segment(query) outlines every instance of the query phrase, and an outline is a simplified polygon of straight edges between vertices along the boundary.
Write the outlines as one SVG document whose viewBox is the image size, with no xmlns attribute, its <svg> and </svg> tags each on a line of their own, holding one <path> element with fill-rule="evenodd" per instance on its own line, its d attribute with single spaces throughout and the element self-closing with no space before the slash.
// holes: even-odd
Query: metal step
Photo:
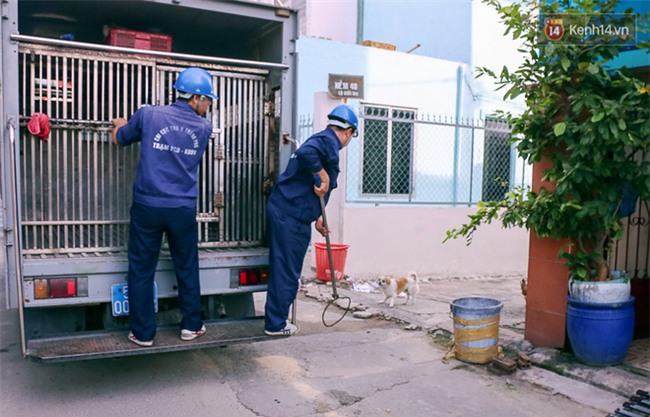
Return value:
<svg viewBox="0 0 650 417">
<path fill-rule="evenodd" d="M 27 345 L 27 357 L 33 361 L 47 363 L 129 356 L 199 349 L 266 340 L 272 338 L 264 334 L 264 316 L 252 318 L 232 320 L 222 320 L 204 323 L 207 329 L 207 333 L 193 341 L 188 342 L 180 340 L 180 330 L 178 326 L 158 327 L 153 347 L 139 347 L 127 339 L 128 331 L 111 331 L 89 332 L 83 335 L 73 335 L 58 337 L 28 340 Z"/>
</svg>

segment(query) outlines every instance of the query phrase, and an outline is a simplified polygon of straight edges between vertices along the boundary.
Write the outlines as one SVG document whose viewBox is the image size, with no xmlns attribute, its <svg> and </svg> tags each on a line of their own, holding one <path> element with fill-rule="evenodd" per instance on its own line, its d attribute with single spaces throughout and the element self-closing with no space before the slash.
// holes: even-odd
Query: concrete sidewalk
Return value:
<svg viewBox="0 0 650 417">
<path fill-rule="evenodd" d="M 645 353 L 645 362 L 641 359 L 641 366 L 625 364 L 601 368 L 587 366 L 578 362 L 570 352 L 549 348 L 536 348 L 524 339 L 525 313 L 525 298 L 522 294 L 520 285 L 521 277 L 439 278 L 420 277 L 421 289 L 414 304 L 404 305 L 405 298 L 400 296 L 392 309 L 387 304 L 378 304 L 385 298 L 372 280 L 357 280 L 348 276 L 344 281 L 338 281 L 337 294 L 352 298 L 351 314 L 360 318 L 382 318 L 403 323 L 406 329 L 423 331 L 432 335 L 439 343 L 446 344 L 453 339 L 453 321 L 450 315 L 450 305 L 453 300 L 464 297 L 483 297 L 497 299 L 503 303 L 500 318 L 499 341 L 507 358 L 516 359 L 518 353 L 524 353 L 532 359 L 533 368 L 516 371 L 514 376 L 535 384 L 584 404 L 613 412 L 639 390 L 650 391 L 649 353 L 647 340 L 634 342 L 642 345 L 640 351 Z M 332 298 L 332 283 L 323 283 L 314 277 L 303 279 L 302 291 L 306 297 L 324 302 Z"/>
</svg>

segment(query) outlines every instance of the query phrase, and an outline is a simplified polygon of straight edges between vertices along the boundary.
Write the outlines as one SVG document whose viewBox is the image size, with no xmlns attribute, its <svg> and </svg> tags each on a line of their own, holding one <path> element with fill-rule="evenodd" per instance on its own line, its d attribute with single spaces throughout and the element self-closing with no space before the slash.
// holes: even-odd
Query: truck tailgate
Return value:
<svg viewBox="0 0 650 417">
<path fill-rule="evenodd" d="M 171 326 L 159 327 L 152 347 L 141 347 L 136 345 L 128 340 L 126 331 L 112 331 L 90 332 L 81 336 L 77 334 L 73 335 L 29 340 L 27 344 L 27 357 L 33 361 L 49 363 L 82 360 L 129 356 L 227 346 L 233 344 L 266 340 L 272 338 L 264 334 L 264 316 L 244 319 L 211 321 L 205 322 L 207 332 L 199 338 L 189 342 L 182 341 L 179 336 L 180 332 L 178 326 Z"/>
</svg>

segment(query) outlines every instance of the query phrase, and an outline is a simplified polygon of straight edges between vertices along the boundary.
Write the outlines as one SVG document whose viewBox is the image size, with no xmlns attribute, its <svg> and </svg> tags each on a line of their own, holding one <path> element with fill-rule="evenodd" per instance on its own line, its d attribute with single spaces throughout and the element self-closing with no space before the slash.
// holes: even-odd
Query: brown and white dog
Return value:
<svg viewBox="0 0 650 417">
<path fill-rule="evenodd" d="M 404 304 L 407 304 L 412 298 L 412 304 L 414 304 L 418 293 L 420 289 L 419 286 L 417 274 L 413 271 L 408 273 L 406 277 L 394 278 L 383 276 L 380 277 L 378 281 L 378 285 L 386 297 L 379 303 L 384 303 L 390 299 L 389 307 L 393 308 L 395 300 L 399 294 L 404 293 L 406 294 L 406 300 Z"/>
</svg>

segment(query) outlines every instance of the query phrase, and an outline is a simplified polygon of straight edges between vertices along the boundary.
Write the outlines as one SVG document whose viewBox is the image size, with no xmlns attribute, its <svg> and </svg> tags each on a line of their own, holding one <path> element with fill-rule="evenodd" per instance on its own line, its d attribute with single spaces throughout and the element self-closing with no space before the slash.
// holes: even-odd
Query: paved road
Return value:
<svg viewBox="0 0 650 417">
<path fill-rule="evenodd" d="M 301 334 L 285 339 L 197 351 L 46 365 L 28 362 L 21 358 L 18 344 L 17 313 L 1 309 L 0 360 L 0 416 L 5 417 L 66 417 L 141 416 L 298 417 L 321 416 L 329 417 L 380 416 L 428 417 L 432 416 L 531 417 L 549 416 L 602 417 L 609 409 L 586 405 L 538 386 L 522 377 L 528 370 L 507 377 L 493 375 L 483 366 L 475 366 L 452 360 L 446 365 L 441 359 L 447 351 L 425 331 L 404 329 L 404 324 L 380 318 L 360 319 L 349 315 L 338 325 L 326 329 L 321 322 L 323 304 L 301 293 L 298 310 Z M 426 309 L 445 310 L 431 303 L 427 306 L 427 299 L 452 297 L 442 293 L 444 286 L 432 282 L 423 284 L 424 292 L 415 306 L 397 306 L 390 311 L 395 315 L 412 314 L 428 317 Z M 383 297 L 373 293 L 355 296 L 373 304 Z M 480 291 L 481 282 L 468 282 L 465 292 Z M 312 293 L 330 291 L 325 287 L 315 284 L 306 288 Z M 601 397 L 605 392 L 589 386 L 587 396 Z M 508 285 L 517 285 L 517 279 L 511 279 Z"/>
<path fill-rule="evenodd" d="M 317 297 L 331 295 L 331 288 L 311 282 L 300 295 L 297 312 L 301 333 L 291 338 L 196 351 L 44 365 L 25 361 L 20 354 L 17 311 L 7 311 L 4 302 L 0 302 L 0 417 L 107 417 L 137 416 L 302 417 L 405 416 L 412 417 L 449 416 L 516 417 L 563 416 L 580 417 L 603 416 L 623 399 L 591 386 L 581 386 L 583 400 L 574 400 L 538 381 L 554 377 L 537 367 L 506 377 L 493 375 L 483 366 L 470 365 L 453 360 L 446 364 L 441 361 L 448 349 L 434 341 L 427 329 L 450 329 L 449 302 L 461 296 L 490 296 L 504 301 L 501 332 L 522 333 L 524 299 L 518 292 L 518 277 L 507 278 L 462 280 L 446 279 L 424 283 L 416 305 L 402 306 L 400 300 L 393 309 L 376 305 L 383 297 L 377 293 L 360 293 L 341 288 L 341 293 L 352 297 L 354 306 L 367 306 L 366 314 L 375 317 L 363 320 L 349 313 L 341 323 L 329 328 L 322 326 L 321 317 L 324 306 Z M 5 280 L 0 278 L 0 300 L 5 298 Z M 257 297 L 257 308 L 262 310 L 263 294 Z M 417 330 L 406 330 L 404 322 L 414 324 Z"/>
</svg>

